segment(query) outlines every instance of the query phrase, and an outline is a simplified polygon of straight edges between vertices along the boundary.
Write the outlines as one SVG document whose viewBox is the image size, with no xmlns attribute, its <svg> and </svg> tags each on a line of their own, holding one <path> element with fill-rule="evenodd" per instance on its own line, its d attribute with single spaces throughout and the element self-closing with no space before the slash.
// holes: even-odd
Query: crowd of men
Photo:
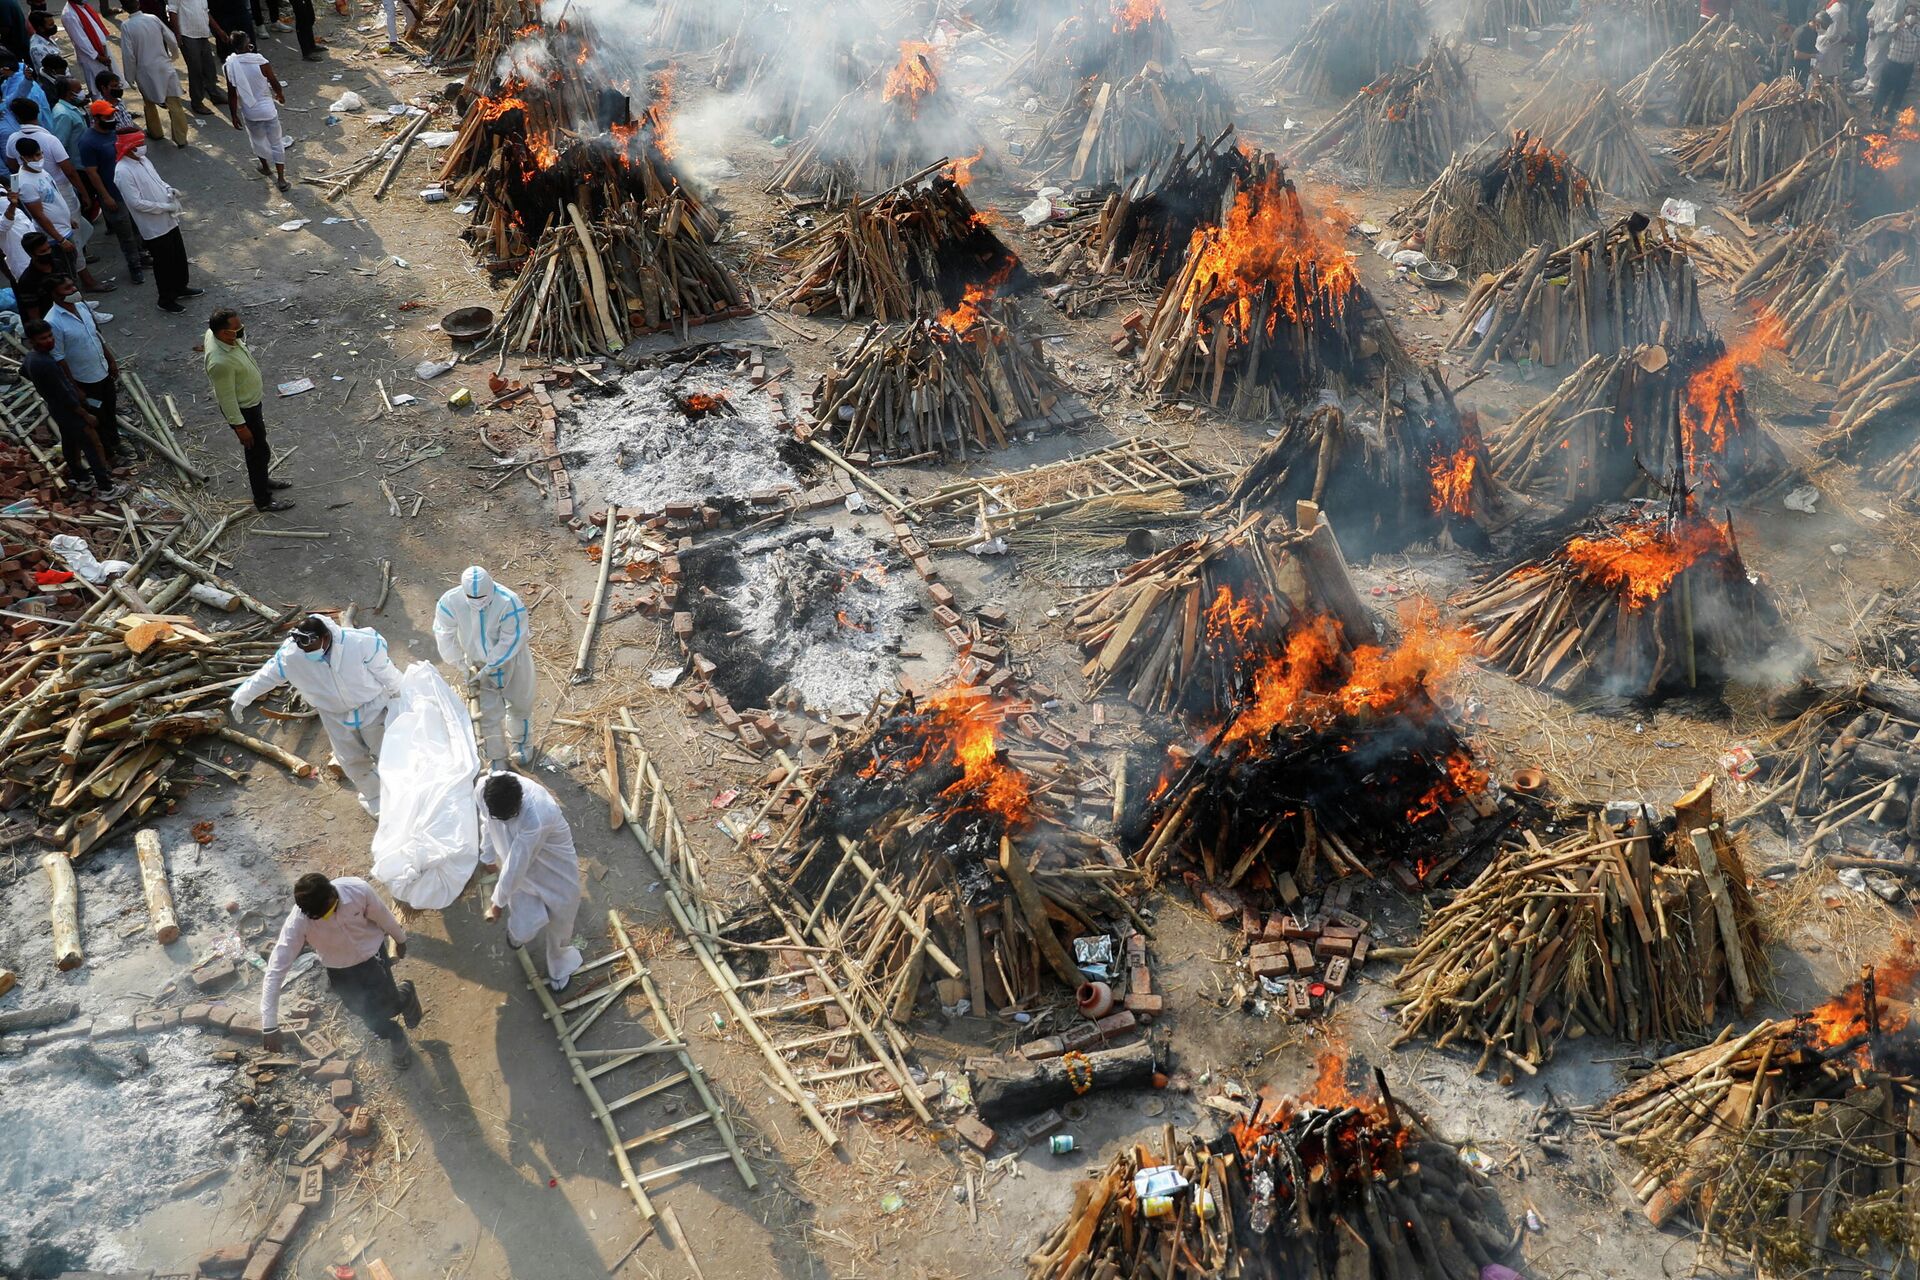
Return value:
<svg viewBox="0 0 1920 1280">
<path fill-rule="evenodd" d="M 1885 123 L 1903 111 L 1920 53 L 1920 0 L 1831 0 L 1822 6 L 1815 0 L 1779 0 L 1773 7 L 1779 18 L 1768 53 L 1776 73 L 1790 73 L 1805 86 L 1828 84 L 1866 101 L 1873 120 Z M 1732 0 L 1701 0 L 1702 17 L 1729 14 Z"/>
</svg>

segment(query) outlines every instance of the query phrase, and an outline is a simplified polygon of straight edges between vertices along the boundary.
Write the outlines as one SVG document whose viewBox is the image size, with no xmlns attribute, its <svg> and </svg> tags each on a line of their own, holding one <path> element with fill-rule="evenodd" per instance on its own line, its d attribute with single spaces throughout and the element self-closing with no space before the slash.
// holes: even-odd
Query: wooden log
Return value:
<svg viewBox="0 0 1920 1280">
<path fill-rule="evenodd" d="M 974 1094 L 981 1119 L 992 1126 L 1069 1102 L 1082 1095 L 1074 1080 L 1085 1081 L 1088 1071 L 1074 1060 L 1055 1058 L 1036 1063 L 994 1060 L 977 1064 L 974 1070 Z M 1084 1054 L 1091 1069 L 1091 1090 L 1104 1090 L 1150 1087 L 1157 1066 L 1151 1046 L 1144 1042 Z"/>
<path fill-rule="evenodd" d="M 158 832 L 144 827 L 135 834 L 135 848 L 148 910 L 156 939 L 163 944 L 173 943 L 181 934 L 167 877 L 164 854 Z"/>
<path fill-rule="evenodd" d="M 77 887 L 71 863 L 63 852 L 50 852 L 42 855 L 41 864 L 50 884 L 50 919 L 53 938 L 55 964 L 60 971 L 68 971 L 81 965 L 84 961 L 77 905 Z"/>
<path fill-rule="evenodd" d="M 24 1031 L 37 1030 L 59 1025 L 74 1018 L 79 1013 L 79 1005 L 69 1000 L 22 1009 L 0 1012 L 0 1034 L 9 1034 Z"/>
<path fill-rule="evenodd" d="M 1003 875 L 1011 887 L 1044 959 L 1060 980 L 1073 992 L 1087 981 L 1055 934 L 1043 898 L 1033 880 L 1024 857 L 1003 834 L 1000 846 L 999 865 Z"/>
</svg>

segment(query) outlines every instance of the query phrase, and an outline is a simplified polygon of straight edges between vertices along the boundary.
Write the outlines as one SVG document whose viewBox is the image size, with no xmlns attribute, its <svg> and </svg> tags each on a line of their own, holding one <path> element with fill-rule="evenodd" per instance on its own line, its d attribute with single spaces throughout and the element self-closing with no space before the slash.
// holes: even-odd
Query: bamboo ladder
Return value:
<svg viewBox="0 0 1920 1280">
<path fill-rule="evenodd" d="M 651 1223 L 657 1214 L 645 1188 L 704 1166 L 731 1160 L 749 1192 L 759 1184 L 742 1151 L 730 1121 L 672 1019 L 618 912 L 609 910 L 608 919 L 615 949 L 582 965 L 575 977 L 592 977 L 591 986 L 559 1003 L 524 948 L 515 949 L 529 986 L 539 1000 L 573 1074 L 610 1143 L 610 1154 L 643 1219 Z M 690 1085 L 700 1105 L 682 1118 L 653 1125 L 635 1136 L 625 1136 L 618 1125 L 621 1117 L 639 1104 L 683 1087 Z M 663 1165 L 636 1170 L 632 1158 L 643 1148 L 672 1140 L 710 1123 L 726 1149 L 694 1155 Z M 669 1054 L 679 1067 L 640 1084 L 609 1102 L 601 1092 L 600 1079 L 629 1067 L 651 1068 Z M 649 1009 L 630 1019 L 603 1019 L 637 987 Z M 582 1045 L 583 1038 L 596 1027 L 625 1043 L 612 1047 Z M 635 1030 L 652 1037 L 633 1044 Z"/>
</svg>

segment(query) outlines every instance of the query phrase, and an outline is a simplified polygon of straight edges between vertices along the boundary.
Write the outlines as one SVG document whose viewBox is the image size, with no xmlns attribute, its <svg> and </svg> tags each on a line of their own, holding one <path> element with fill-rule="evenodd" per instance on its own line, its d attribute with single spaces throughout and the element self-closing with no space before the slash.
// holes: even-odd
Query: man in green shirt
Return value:
<svg viewBox="0 0 1920 1280">
<path fill-rule="evenodd" d="M 293 509 L 294 502 L 275 498 L 273 493 L 290 487 L 288 482 L 272 480 L 268 473 L 270 453 L 261 406 L 263 385 L 257 365 L 243 341 L 245 325 L 236 310 L 222 309 L 212 314 L 204 343 L 206 371 L 222 415 L 235 434 L 242 447 L 254 504 L 261 511 L 277 512 Z"/>
</svg>

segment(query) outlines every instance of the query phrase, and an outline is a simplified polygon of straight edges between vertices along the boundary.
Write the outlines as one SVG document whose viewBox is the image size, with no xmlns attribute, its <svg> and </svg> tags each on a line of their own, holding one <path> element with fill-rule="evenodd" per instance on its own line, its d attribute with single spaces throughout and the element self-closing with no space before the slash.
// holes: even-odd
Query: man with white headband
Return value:
<svg viewBox="0 0 1920 1280">
<path fill-rule="evenodd" d="M 527 608 L 515 592 L 495 582 L 485 568 L 473 566 L 463 572 L 459 585 L 442 594 L 432 626 L 442 661 L 467 673 L 467 682 L 479 704 L 479 729 L 488 761 L 505 762 L 510 748 L 520 764 L 532 762 L 531 715 L 535 686 Z"/>
</svg>

